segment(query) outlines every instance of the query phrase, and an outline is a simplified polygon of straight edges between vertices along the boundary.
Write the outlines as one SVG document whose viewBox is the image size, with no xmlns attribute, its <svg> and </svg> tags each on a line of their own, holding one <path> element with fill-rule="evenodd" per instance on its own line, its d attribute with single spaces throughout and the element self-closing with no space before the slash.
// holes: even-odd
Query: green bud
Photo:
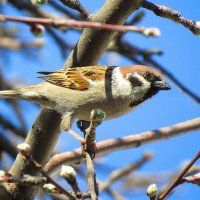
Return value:
<svg viewBox="0 0 200 200">
<path fill-rule="evenodd" d="M 43 188 L 47 193 L 52 194 L 59 194 L 60 193 L 60 189 L 58 188 L 54 185 L 50 183 L 46 184 L 45 185 L 44 183 Z"/>
<path fill-rule="evenodd" d="M 105 119 L 106 117 L 106 113 L 100 109 L 93 109 L 91 112 L 90 118 L 93 120 L 97 121 L 101 121 Z"/>
</svg>

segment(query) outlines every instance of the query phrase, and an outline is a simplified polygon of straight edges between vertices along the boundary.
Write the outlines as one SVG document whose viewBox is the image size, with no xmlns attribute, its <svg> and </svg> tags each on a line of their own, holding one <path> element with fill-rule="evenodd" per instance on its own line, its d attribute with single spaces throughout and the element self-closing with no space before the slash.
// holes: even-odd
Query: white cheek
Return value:
<svg viewBox="0 0 200 200">
<path fill-rule="evenodd" d="M 115 70 L 113 72 L 113 76 L 115 76 L 115 78 L 113 78 L 112 88 L 112 92 L 113 96 L 121 96 L 119 95 L 126 97 L 124 96 L 130 95 L 131 91 L 132 91 L 132 87 L 129 81 L 125 80 L 122 76 L 121 71 L 120 73 L 119 68 L 115 68 Z"/>
<path fill-rule="evenodd" d="M 148 81 L 142 76 L 136 73 L 134 73 L 134 76 L 138 78 L 140 82 L 144 83 L 140 86 L 134 88 L 135 92 L 139 92 L 143 93 L 147 91 L 148 91 L 151 86 L 151 83 Z"/>
<path fill-rule="evenodd" d="M 132 95 L 131 95 L 133 99 L 138 100 L 143 98 L 148 91 L 151 86 L 151 83 L 147 81 L 144 77 L 136 73 L 133 75 L 138 78 L 143 84 L 140 86 L 134 87 L 132 90 Z"/>
</svg>

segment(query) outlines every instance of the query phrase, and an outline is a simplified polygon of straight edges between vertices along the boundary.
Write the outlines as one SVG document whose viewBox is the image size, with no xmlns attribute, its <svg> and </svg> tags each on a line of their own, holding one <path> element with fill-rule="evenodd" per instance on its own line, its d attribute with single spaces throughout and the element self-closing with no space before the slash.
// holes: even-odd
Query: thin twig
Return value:
<svg viewBox="0 0 200 200">
<path fill-rule="evenodd" d="M 141 190 L 145 189 L 150 185 L 153 183 L 155 183 L 159 185 L 164 183 L 168 182 L 178 175 L 177 170 L 170 172 L 158 172 L 154 173 L 148 172 L 144 174 L 138 173 L 134 171 L 134 173 L 129 175 L 129 176 L 124 177 L 123 189 L 125 187 L 127 192 L 132 190 L 133 189 L 137 189 Z M 194 166 L 188 171 L 186 175 L 188 176 L 192 174 L 189 173 L 194 172 L 196 174 L 199 172 L 200 166 L 198 165 L 196 166 Z M 178 171 L 182 171 L 183 167 L 178 167 Z M 163 191 L 163 187 L 162 188 L 161 186 L 160 191 Z M 98 182 L 100 182 L 100 189 L 101 187 L 101 183 L 98 179 Z M 181 182 L 182 184 L 182 180 L 183 180 L 182 178 Z"/>
<path fill-rule="evenodd" d="M 42 169 L 42 165 L 35 160 L 34 159 L 32 154 L 30 145 L 25 143 L 23 143 L 17 146 L 17 147 L 20 153 L 26 161 L 30 162 L 34 168 L 40 169 L 40 173 L 47 179 L 46 182 L 50 182 L 51 183 L 58 188 L 61 192 L 63 194 L 70 198 L 71 200 L 75 200 L 76 198 L 70 193 L 66 190 L 60 185 L 56 182 L 49 176 L 47 172 L 46 172 Z"/>
<path fill-rule="evenodd" d="M 91 120 L 89 127 L 85 130 L 86 134 L 85 135 L 85 147 L 83 149 L 83 154 L 84 156 L 85 152 L 88 152 L 91 156 L 93 158 L 95 157 L 96 147 L 96 128 L 101 122 L 102 121 L 97 121 Z"/>
<path fill-rule="evenodd" d="M 194 157 L 186 166 L 182 171 L 169 185 L 159 197 L 158 199 L 161 200 L 165 199 L 174 188 L 181 183 L 181 180 L 183 177 L 188 171 L 192 166 L 200 157 L 200 150 Z"/>
<path fill-rule="evenodd" d="M 41 10 L 37 8 L 39 7 L 32 6 L 32 4 L 27 2 L 28 1 L 23 1 L 23 3 L 20 1 L 10 0 L 9 2 L 14 5 L 14 6 L 20 10 L 25 10 L 29 12 L 34 16 L 39 16 L 37 17 L 46 18 L 50 16 L 48 15 Z M 49 27 L 46 27 L 47 32 L 49 33 L 59 46 L 63 57 L 66 57 L 66 51 L 68 48 L 69 46 L 69 50 L 71 50 L 70 45 L 67 44 L 65 40 L 61 37 L 53 30 Z M 1 14 L 0 17 L 1 19 Z M 75 16 L 70 16 L 73 17 Z"/>
<path fill-rule="evenodd" d="M 88 185 L 89 191 L 91 194 L 91 198 L 92 200 L 96 200 L 98 199 L 97 194 L 96 176 L 95 172 L 94 167 L 93 159 L 91 158 L 90 154 L 86 152 L 86 156 L 87 170 L 87 175 Z"/>
<path fill-rule="evenodd" d="M 64 28 L 68 27 L 73 28 L 83 28 L 102 29 L 112 31 L 122 32 L 126 32 L 131 31 L 129 32 L 134 32 L 142 34 L 146 36 L 159 36 L 160 34 L 159 29 L 157 28 L 150 28 L 131 26 L 122 25 L 110 24 L 105 24 L 97 22 L 84 21 L 80 21 L 64 19 L 41 18 L 27 17 L 9 16 L 7 15 L 0 15 L 0 21 L 2 22 L 11 21 L 24 23 L 29 24 L 40 24 L 46 26 L 52 26 L 58 28 L 64 27 Z"/>
<path fill-rule="evenodd" d="M 147 9 L 152 11 L 158 16 L 166 18 L 183 25 L 185 27 L 190 30 L 193 34 L 198 35 L 200 35 L 200 26 L 199 22 L 196 22 L 192 20 L 181 17 L 181 14 L 177 11 L 175 11 L 165 6 L 161 5 L 157 5 L 153 3 L 146 0 L 144 0 L 143 3 L 142 7 L 146 8 Z"/>
<path fill-rule="evenodd" d="M 22 49 L 35 48 L 39 48 L 43 46 L 44 45 L 44 41 L 42 39 L 38 40 L 39 39 L 29 42 L 27 42 L 8 37 L 1 37 L 0 44 L 0 48 L 3 48 L 11 50 L 15 50 L 17 51 Z"/>
<path fill-rule="evenodd" d="M 90 15 L 90 14 L 82 5 L 79 0 L 59 0 L 61 3 L 68 7 L 77 11 L 86 19 L 88 19 Z"/>
<path fill-rule="evenodd" d="M 6 119 L 0 114 L 0 126 L 2 126 L 6 131 L 6 129 L 23 138 L 24 138 L 26 134 L 24 130 L 15 126 L 11 121 Z"/>
<path fill-rule="evenodd" d="M 13 177 L 13 176 L 9 174 L 5 174 L 4 176 L 0 176 L 0 183 L 15 183 L 23 185 L 32 185 L 37 186 L 41 185 L 45 183 L 47 183 L 47 178 L 45 177 L 41 177 L 26 175 L 21 176 L 23 177 Z"/>
<path fill-rule="evenodd" d="M 46 28 L 48 32 L 52 37 L 58 45 L 60 48 L 61 53 L 63 57 L 66 57 L 66 51 L 68 50 L 72 50 L 73 48 L 74 47 L 70 45 L 60 36 L 50 27 L 46 27 Z"/>
<path fill-rule="evenodd" d="M 143 157 L 141 158 L 137 161 L 123 168 L 116 170 L 113 171 L 108 179 L 108 180 L 101 184 L 100 189 L 100 191 L 102 191 L 108 188 L 110 185 L 119 180 L 121 180 L 122 177 L 126 176 L 135 170 L 139 168 L 149 160 L 151 159 L 151 154 L 147 153 L 144 153 Z"/>
<path fill-rule="evenodd" d="M 156 130 L 144 132 L 139 134 L 135 134 L 116 139 L 111 139 L 103 141 L 96 143 L 97 149 L 96 154 L 97 156 L 101 156 L 112 152 L 117 151 L 124 149 L 134 148 L 153 142 L 171 138 L 180 135 L 193 131 L 198 130 L 200 129 L 200 118 L 195 118 L 181 123 L 180 123 L 170 126 L 161 128 Z M 54 155 L 49 161 L 46 165 L 45 170 L 45 171 L 49 172 L 53 170 L 57 167 L 65 162 L 68 162 L 68 164 L 79 163 L 77 162 L 83 161 L 83 159 L 81 155 L 81 148 L 80 148 L 70 152 L 66 152 Z"/>
<path fill-rule="evenodd" d="M 68 17 L 71 18 L 78 20 L 82 19 L 81 18 L 81 16 L 76 14 L 73 14 L 73 13 L 69 11 L 70 10 L 65 8 L 67 7 L 63 7 L 60 3 L 57 3 L 57 0 L 49 0 L 48 3 L 57 10 L 61 12 Z"/>
<path fill-rule="evenodd" d="M 70 166 L 63 165 L 60 172 L 60 176 L 62 176 L 67 182 L 71 187 L 73 190 L 76 198 L 80 200 L 83 200 L 81 191 L 78 184 L 77 179 L 77 177 L 76 172 L 74 168 Z"/>
<path fill-rule="evenodd" d="M 71 200 L 75 200 L 77 199 L 73 196 L 72 195 L 71 193 L 67 191 L 60 185 L 51 178 L 45 171 L 41 170 L 41 174 L 48 179 L 46 180 L 51 183 L 56 186 L 56 187 L 60 189 L 61 193 L 65 195 L 71 199 Z"/>
<path fill-rule="evenodd" d="M 125 198 L 120 194 L 118 194 L 120 193 L 116 191 L 109 188 L 107 188 L 106 191 L 112 198 L 112 199 L 119 200 L 125 200 Z"/>
<path fill-rule="evenodd" d="M 96 127 L 101 123 L 103 119 L 105 119 L 106 114 L 101 110 L 99 109 L 94 109 L 91 111 L 90 118 L 90 123 L 88 128 L 87 127 L 87 123 L 85 124 L 81 124 L 84 125 L 80 128 L 84 128 L 81 130 L 85 133 L 85 140 L 86 142 L 85 147 L 83 153 L 86 158 L 87 170 L 87 174 L 88 186 L 89 190 L 91 193 L 91 198 L 92 200 L 96 200 L 98 199 L 99 189 L 96 181 L 96 177 L 93 160 L 95 156 L 96 150 L 96 135 L 95 130 L 96 132 Z M 87 129 L 83 129 L 85 128 L 87 128 Z"/>
<path fill-rule="evenodd" d="M 138 23 L 143 19 L 145 15 L 144 11 L 140 11 L 135 14 L 137 15 L 134 15 L 131 19 L 131 20 L 124 24 L 129 25 L 134 25 Z"/>
<path fill-rule="evenodd" d="M 200 184 L 200 172 L 198 172 L 198 173 L 191 176 L 189 176 L 183 177 L 180 184 L 183 183 L 192 183 L 198 185 Z"/>
<path fill-rule="evenodd" d="M 0 132 L 0 145 L 1 143 L 0 147 L 0 151 L 4 151 L 10 155 L 13 159 L 17 156 L 17 150 L 16 148 L 9 139 L 5 137 L 3 133 Z"/>
<path fill-rule="evenodd" d="M 120 195 L 118 191 L 114 190 L 113 189 L 109 187 L 110 188 L 108 188 L 104 191 L 109 195 L 110 195 L 112 199 L 117 200 L 125 200 L 125 199 L 121 194 Z M 76 167 L 76 171 L 80 174 L 79 175 L 85 179 L 85 176 L 86 178 L 84 171 L 79 168 Z M 99 185 L 100 185 L 104 182 L 99 179 L 97 179 L 98 186 Z M 83 194 L 85 193 L 82 193 L 82 196 L 84 199 Z"/>
</svg>

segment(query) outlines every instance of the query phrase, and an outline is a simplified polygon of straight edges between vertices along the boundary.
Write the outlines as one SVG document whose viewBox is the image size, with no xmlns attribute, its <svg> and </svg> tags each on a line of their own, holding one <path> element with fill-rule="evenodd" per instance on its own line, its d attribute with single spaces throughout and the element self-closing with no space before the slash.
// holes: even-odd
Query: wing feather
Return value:
<svg viewBox="0 0 200 200">
<path fill-rule="evenodd" d="M 107 70 L 113 67 L 101 66 L 89 66 L 85 67 L 82 67 L 70 68 L 66 70 L 62 69 L 54 72 L 38 72 L 45 75 L 38 78 L 40 78 L 46 81 L 56 85 L 59 86 L 75 90 L 79 90 L 81 91 L 89 89 L 89 87 L 91 83 L 91 81 L 103 80 L 105 78 Z"/>
</svg>

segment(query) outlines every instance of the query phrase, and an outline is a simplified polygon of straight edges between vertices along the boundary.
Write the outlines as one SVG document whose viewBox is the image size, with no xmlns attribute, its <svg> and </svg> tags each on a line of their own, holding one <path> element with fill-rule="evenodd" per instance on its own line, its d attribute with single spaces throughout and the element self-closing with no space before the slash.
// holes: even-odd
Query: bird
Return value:
<svg viewBox="0 0 200 200">
<path fill-rule="evenodd" d="M 61 114 L 63 118 L 66 118 L 65 125 L 62 124 L 63 129 L 67 131 L 71 130 L 71 126 L 75 118 L 81 120 L 90 121 L 90 114 L 93 109 L 102 109 L 106 114 L 105 120 L 112 119 L 123 115 L 131 111 L 155 95 L 161 90 L 168 90 L 171 88 L 164 79 L 163 75 L 157 70 L 147 66 L 141 65 L 131 65 L 129 66 L 88 66 L 68 68 L 67 70 L 62 69 L 52 72 L 38 72 L 43 82 L 36 84 L 12 90 L 8 90 L 0 91 L 0 98 L 15 99 L 23 99 L 40 104 L 41 107 L 47 108 L 56 111 Z"/>
</svg>

